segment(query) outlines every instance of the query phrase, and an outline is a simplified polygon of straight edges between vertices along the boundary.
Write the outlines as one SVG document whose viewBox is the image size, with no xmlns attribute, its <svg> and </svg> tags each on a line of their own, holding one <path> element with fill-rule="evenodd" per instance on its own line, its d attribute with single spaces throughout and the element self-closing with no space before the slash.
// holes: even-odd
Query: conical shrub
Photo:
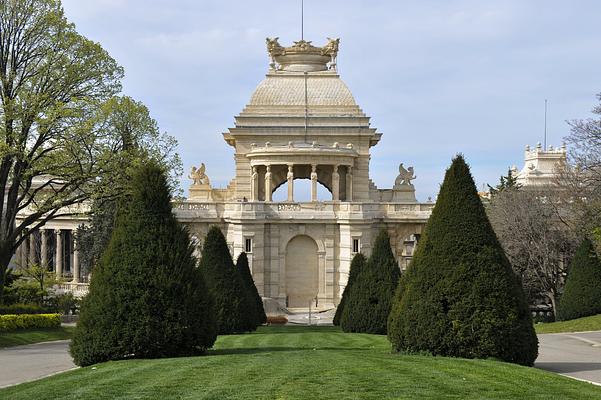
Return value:
<svg viewBox="0 0 601 400">
<path fill-rule="evenodd" d="M 257 326 L 266 323 L 267 319 L 264 309 L 262 299 L 257 289 L 252 276 L 249 265 L 247 254 L 243 251 L 238 257 L 236 263 L 236 268 L 246 288 L 250 304 L 254 304 L 254 310 Z"/>
<path fill-rule="evenodd" d="M 391 308 L 393 296 L 399 280 L 400 272 L 392 251 L 388 234 L 385 230 L 381 230 L 375 240 L 371 255 L 364 268 L 360 268 L 357 278 L 350 289 L 348 299 L 345 303 L 340 322 L 341 329 L 346 332 L 357 332 L 379 334 L 387 334 L 387 319 Z"/>
<path fill-rule="evenodd" d="M 145 358 L 168 357 L 200 354 L 213 345 L 216 338 L 216 323 L 211 299 L 202 276 L 198 270 L 187 230 L 176 220 L 172 212 L 171 197 L 166 178 L 161 168 L 153 164 L 143 165 L 134 175 L 131 184 L 131 194 L 119 205 L 115 227 L 108 245 L 95 269 L 91 280 L 89 292 L 82 304 L 80 316 L 71 345 L 71 353 L 76 364 L 83 366 L 105 361 L 127 358 Z"/>
<path fill-rule="evenodd" d="M 571 262 L 564 290 L 560 300 L 558 316 L 560 320 L 569 320 L 592 315 L 601 314 L 601 263 L 595 251 L 593 244 L 589 239 L 585 239 L 578 248 Z"/>
<path fill-rule="evenodd" d="M 525 365 L 532 365 L 537 356 L 537 340 L 524 294 L 518 277 L 514 274 L 489 222 L 469 169 L 462 156 L 457 156 L 447 171 L 436 203 L 414 257 L 402 279 L 389 320 L 388 336 L 394 350 L 412 352 L 428 352 L 435 355 L 475 358 L 494 358 Z"/>
<path fill-rule="evenodd" d="M 335 313 L 333 320 L 333 325 L 338 326 L 340 325 L 340 321 L 344 308 L 349 296 L 350 288 L 356 280 L 360 270 L 364 269 L 366 262 L 366 257 L 361 253 L 356 253 L 351 262 L 347 285 L 346 285 Z"/>
<path fill-rule="evenodd" d="M 209 231 L 203 246 L 200 264 L 200 269 L 215 303 L 218 334 L 227 334 L 247 332 L 255 330 L 258 324 L 255 311 L 256 307 L 250 300 L 245 286 L 240 275 L 234 265 L 226 240 L 218 226 L 212 226 Z"/>
</svg>

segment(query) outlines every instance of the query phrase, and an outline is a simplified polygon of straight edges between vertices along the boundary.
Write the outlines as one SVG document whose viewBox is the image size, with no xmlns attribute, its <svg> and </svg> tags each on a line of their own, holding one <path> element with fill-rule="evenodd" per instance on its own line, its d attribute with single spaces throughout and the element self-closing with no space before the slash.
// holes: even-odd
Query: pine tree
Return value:
<svg viewBox="0 0 601 400">
<path fill-rule="evenodd" d="M 387 319 L 391 308 L 393 296 L 399 280 L 400 272 L 392 251 L 388 234 L 385 230 L 381 230 L 374 242 L 372 253 L 364 268 L 361 268 L 356 279 L 351 288 L 341 316 L 340 324 L 344 332 L 358 332 L 380 334 L 387 334 Z"/>
<path fill-rule="evenodd" d="M 338 326 L 340 325 L 340 321 L 344 308 L 349 296 L 350 288 L 356 280 L 359 273 L 365 266 L 366 262 L 365 256 L 360 253 L 356 253 L 351 262 L 347 283 L 342 295 L 341 300 L 336 310 L 335 315 L 333 319 L 333 325 Z"/>
<path fill-rule="evenodd" d="M 445 176 L 438 198 L 413 259 L 401 282 L 389 320 L 388 336 L 395 351 L 426 352 L 437 355 L 471 358 L 494 358 L 525 365 L 532 365 L 537 356 L 537 339 L 519 278 L 514 274 L 489 222 L 469 169 L 463 158 L 460 154 L 453 161 Z"/>
<path fill-rule="evenodd" d="M 257 289 L 250 271 L 247 254 L 243 251 L 238 257 L 236 264 L 236 268 L 244 283 L 249 297 L 249 303 L 255 305 L 254 310 L 257 326 L 266 323 L 267 319 L 264 309 L 262 299 Z"/>
<path fill-rule="evenodd" d="M 564 320 L 568 320 L 592 315 L 601 314 L 601 263 L 595 251 L 593 244 L 589 239 L 585 239 L 581 244 L 575 254 L 571 262 L 564 290 L 560 300 L 559 309 L 559 319 Z"/>
<path fill-rule="evenodd" d="M 226 240 L 218 226 L 212 226 L 208 233 L 203 246 L 200 267 L 202 273 L 209 289 L 214 298 L 217 320 L 218 334 L 227 334 L 254 331 L 258 325 L 255 310 L 255 304 L 251 303 L 244 284 L 240 275 L 235 268 Z"/>
<path fill-rule="evenodd" d="M 133 176 L 130 193 L 118 208 L 116 223 L 109 244 L 93 273 L 89 291 L 81 307 L 80 317 L 71 345 L 71 353 L 76 364 L 83 366 L 105 361 L 127 358 L 150 358 L 179 356 L 200 354 L 212 346 L 216 338 L 216 323 L 211 299 L 202 276 L 197 268 L 188 232 L 175 218 L 172 212 L 171 197 L 164 171 L 153 163 L 142 166 Z"/>
</svg>

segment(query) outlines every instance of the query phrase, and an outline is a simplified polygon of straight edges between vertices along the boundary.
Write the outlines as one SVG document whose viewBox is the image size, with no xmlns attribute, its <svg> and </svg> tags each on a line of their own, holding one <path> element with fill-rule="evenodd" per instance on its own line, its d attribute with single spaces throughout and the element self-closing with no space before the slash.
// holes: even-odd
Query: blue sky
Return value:
<svg viewBox="0 0 601 400">
<path fill-rule="evenodd" d="M 381 189 L 393 186 L 399 162 L 414 166 L 418 178 L 414 181 L 419 201 L 435 196 L 452 156 L 460 151 L 467 157 L 479 188 L 486 183 L 495 184 L 510 165 L 522 166 L 524 145 L 542 141 L 544 128 L 544 99 L 548 99 L 548 144 L 559 145 L 568 131 L 565 120 L 588 117 L 601 89 L 601 31 L 599 27 L 601 1 L 467 1 L 415 1 L 305 0 L 305 38 L 321 46 L 328 37 L 340 37 L 339 73 L 384 139 L 372 150 L 371 177 Z M 82 34 L 98 42 L 125 68 L 124 93 L 147 104 L 161 128 L 178 138 L 185 170 L 204 161 L 214 186 L 225 186 L 234 175 L 233 149 L 223 141 L 221 133 L 233 126 L 233 117 L 240 112 L 269 68 L 264 38 L 278 36 L 284 46 L 300 38 L 300 1 L 138 0 L 62 0 L 67 15 Z"/>
</svg>

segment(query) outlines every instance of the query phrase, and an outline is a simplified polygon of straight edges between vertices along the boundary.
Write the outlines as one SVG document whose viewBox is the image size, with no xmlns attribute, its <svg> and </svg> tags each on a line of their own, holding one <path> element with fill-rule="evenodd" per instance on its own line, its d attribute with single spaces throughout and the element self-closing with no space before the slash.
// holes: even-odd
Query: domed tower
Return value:
<svg viewBox="0 0 601 400">
<path fill-rule="evenodd" d="M 336 62 L 340 39 L 331 39 L 322 47 L 315 47 L 310 41 L 299 40 L 289 47 L 282 47 L 277 40 L 267 38 L 267 48 L 270 59 L 269 68 L 265 78 L 256 88 L 248 104 L 235 119 L 235 126 L 223 134 L 225 141 L 235 149 L 235 177 L 226 189 L 212 189 L 203 164 L 192 170 L 190 177 L 193 181 L 188 199 L 177 206 L 177 218 L 190 225 L 190 230 L 199 245 L 211 225 L 219 225 L 225 233 L 234 257 L 243 251 L 247 252 L 254 280 L 261 295 L 273 299 L 283 306 L 294 309 L 312 307 L 325 310 L 337 305 L 347 280 L 351 259 L 357 251 L 369 256 L 372 241 L 380 229 L 387 229 L 400 267 L 406 266 L 421 231 L 429 216 L 432 204 L 421 204 L 416 201 L 412 182 L 415 178 L 412 167 L 399 166 L 399 174 L 392 189 L 378 189 L 369 178 L 370 148 L 379 142 L 381 134 L 371 127 L 369 119 L 357 104 L 351 92 L 337 73 Z M 300 202 L 295 198 L 294 183 L 296 179 L 310 179 L 311 195 L 308 201 Z M 282 184 L 287 186 L 286 201 L 273 201 L 272 195 Z M 317 194 L 318 182 L 331 192 L 331 199 L 320 201 Z"/>
<path fill-rule="evenodd" d="M 235 120 L 235 127 L 223 135 L 227 143 L 234 147 L 236 164 L 235 198 L 256 201 L 271 201 L 273 192 L 282 184 L 288 184 L 288 201 L 294 201 L 293 181 L 298 178 L 312 179 L 311 201 L 317 201 L 317 181 L 325 186 L 331 193 L 333 201 L 369 201 L 369 148 L 377 143 L 381 135 L 370 127 L 369 119 L 357 105 L 352 94 L 335 70 L 339 39 L 330 39 L 324 47 L 315 47 L 309 42 L 301 40 L 290 47 L 282 47 L 277 39 L 267 39 L 267 46 L 271 61 L 267 76 L 258 86 L 252 95 L 249 103 Z"/>
</svg>

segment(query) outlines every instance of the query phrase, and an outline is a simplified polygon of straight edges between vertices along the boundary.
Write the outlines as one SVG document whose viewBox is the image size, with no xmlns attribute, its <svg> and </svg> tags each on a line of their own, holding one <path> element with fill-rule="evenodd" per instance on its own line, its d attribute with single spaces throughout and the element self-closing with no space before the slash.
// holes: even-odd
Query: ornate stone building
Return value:
<svg viewBox="0 0 601 400">
<path fill-rule="evenodd" d="M 330 40 L 323 48 L 302 40 L 289 47 L 282 47 L 276 39 L 266 39 L 271 62 L 266 77 L 256 88 L 248 104 L 235 119 L 235 126 L 223 134 L 224 140 L 235 149 L 235 176 L 226 189 L 211 189 L 205 165 L 191 169 L 189 198 L 176 207 L 177 218 L 189 225 L 199 245 L 211 225 L 219 225 L 226 236 L 235 257 L 244 250 L 248 253 L 254 279 L 260 293 L 290 308 L 308 308 L 310 303 L 320 309 L 332 308 L 337 304 L 346 283 L 351 259 L 359 250 L 369 256 L 372 241 L 380 228 L 387 229 L 400 267 L 405 267 L 434 204 L 419 204 L 415 197 L 413 168 L 399 167 L 399 175 L 392 189 L 378 189 L 369 176 L 370 149 L 380 141 L 381 135 L 370 124 L 369 119 L 357 104 L 351 92 L 337 73 L 336 62 L 339 40 Z M 311 181 L 310 201 L 296 202 L 294 186 L 297 179 L 307 179 Z M 287 187 L 286 201 L 273 201 L 273 192 L 283 185 Z M 318 183 L 327 189 L 332 197 L 326 201 L 318 201 Z"/>
<path fill-rule="evenodd" d="M 356 103 L 353 95 L 337 73 L 336 62 L 339 40 L 330 39 L 325 47 L 317 47 L 302 39 L 290 47 L 281 47 L 276 39 L 267 39 L 267 46 L 271 61 L 267 75 L 251 96 L 249 103 L 235 119 L 235 126 L 223 134 L 224 140 L 235 149 L 235 176 L 226 189 L 212 189 L 204 163 L 190 171 L 189 198 L 175 205 L 176 218 L 187 224 L 199 249 L 210 226 L 218 225 L 226 235 L 233 257 L 247 251 L 256 286 L 263 296 L 274 299 L 282 306 L 294 309 L 308 308 L 327 309 L 337 305 L 347 280 L 351 259 L 357 251 L 369 255 L 372 241 L 380 229 L 387 229 L 400 268 L 405 268 L 433 207 L 433 203 L 417 203 L 415 196 L 413 168 L 399 165 L 399 174 L 392 189 L 378 189 L 369 176 L 370 149 L 380 141 L 381 135 L 370 124 L 370 120 Z M 36 261 L 49 266 L 67 281 L 60 288 L 81 295 L 87 291 L 87 277 L 81 275 L 73 232 L 85 219 L 70 218 L 54 219 L 21 246 L 15 259 L 20 266 Z M 310 200 L 302 202 L 295 199 L 295 182 L 298 178 L 310 180 Z M 287 190 L 286 201 L 273 201 L 273 194 L 283 184 Z M 324 186 L 331 195 L 327 202 L 318 199 L 318 185 Z"/>
<path fill-rule="evenodd" d="M 515 165 L 512 169 L 512 175 L 516 178 L 516 182 L 523 187 L 537 188 L 552 187 L 556 185 L 558 169 L 567 163 L 567 150 L 565 144 L 560 147 L 555 148 L 551 145 L 545 150 L 540 142 L 532 149 L 528 144 L 525 149 L 524 166 L 519 172 Z"/>
</svg>

